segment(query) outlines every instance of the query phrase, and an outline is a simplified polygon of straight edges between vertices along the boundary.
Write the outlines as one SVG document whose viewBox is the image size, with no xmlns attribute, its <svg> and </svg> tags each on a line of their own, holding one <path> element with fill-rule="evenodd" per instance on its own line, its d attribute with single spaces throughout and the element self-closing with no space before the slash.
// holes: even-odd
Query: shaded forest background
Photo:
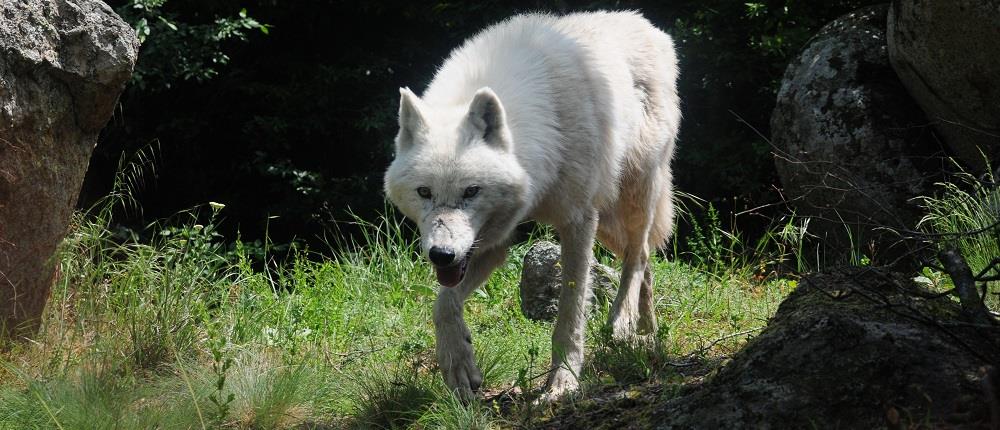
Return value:
<svg viewBox="0 0 1000 430">
<path fill-rule="evenodd" d="M 78 206 L 85 209 L 110 192 L 122 161 L 151 159 L 143 173 L 127 180 L 137 203 L 117 216 L 120 223 L 133 228 L 210 201 L 225 203 L 226 236 L 233 239 L 236 230 L 249 242 L 267 235 L 274 243 L 322 243 L 325 234 L 350 232 L 351 212 L 367 219 L 386 208 L 381 189 L 382 175 L 391 158 L 399 87 L 408 86 L 421 93 L 451 49 L 486 26 L 518 12 L 539 11 L 564 12 L 601 9 L 636 9 L 675 38 L 682 71 L 680 83 L 684 117 L 674 170 L 678 189 L 711 202 L 724 214 L 781 201 L 780 190 L 768 142 L 770 118 L 780 80 L 788 62 L 823 24 L 842 14 L 877 1 L 853 0 L 710 1 L 682 0 L 668 2 L 608 1 L 573 3 L 563 1 L 389 2 L 242 0 L 131 0 L 107 2 L 138 30 L 143 42 L 135 76 L 120 100 L 120 107 L 99 139 Z M 737 228 L 751 233 L 766 220 L 744 217 Z"/>
</svg>

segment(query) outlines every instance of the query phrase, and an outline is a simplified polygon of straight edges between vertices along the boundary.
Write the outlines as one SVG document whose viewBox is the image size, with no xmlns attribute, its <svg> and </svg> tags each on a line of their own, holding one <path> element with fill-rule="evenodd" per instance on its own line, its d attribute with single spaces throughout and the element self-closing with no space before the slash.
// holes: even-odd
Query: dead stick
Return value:
<svg viewBox="0 0 1000 430">
<path fill-rule="evenodd" d="M 955 286 L 964 313 L 979 323 L 990 324 L 992 320 L 977 290 L 974 275 L 960 252 L 952 248 L 941 250 L 938 257 Z"/>
</svg>

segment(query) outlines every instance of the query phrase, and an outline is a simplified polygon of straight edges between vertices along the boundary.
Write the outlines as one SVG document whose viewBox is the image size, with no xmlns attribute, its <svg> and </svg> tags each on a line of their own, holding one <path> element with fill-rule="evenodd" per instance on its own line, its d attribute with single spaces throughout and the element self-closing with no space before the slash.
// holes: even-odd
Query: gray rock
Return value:
<svg viewBox="0 0 1000 430">
<path fill-rule="evenodd" d="M 996 422 L 991 425 L 991 405 L 997 405 L 996 372 L 986 370 L 1000 362 L 1000 340 L 994 327 L 972 327 L 961 315 L 960 305 L 946 298 L 924 299 L 930 293 L 917 287 L 908 277 L 868 268 L 851 268 L 806 276 L 780 306 L 766 328 L 718 370 L 681 388 L 669 383 L 630 387 L 623 394 L 613 391 L 606 398 L 578 399 L 543 428 L 630 429 L 773 429 L 823 428 L 863 429 L 882 428 L 995 428 Z M 893 414 L 899 421 L 891 424 Z"/>
<path fill-rule="evenodd" d="M 791 205 L 802 215 L 814 217 L 813 230 L 835 249 L 844 249 L 882 237 L 878 227 L 913 228 L 921 213 L 911 198 L 928 192 L 941 168 L 933 155 L 939 151 L 922 112 L 899 81 L 889 62 L 884 28 L 888 5 L 862 9 L 839 18 L 823 28 L 786 70 L 771 121 L 772 141 L 776 149 L 776 167 Z M 895 243 L 896 236 L 878 242 L 883 249 Z M 846 237 L 843 221 L 852 227 L 851 238 Z"/>
<path fill-rule="evenodd" d="M 519 286 L 522 312 L 529 319 L 540 321 L 550 321 L 556 318 L 558 307 L 558 300 L 562 281 L 559 263 L 561 252 L 560 246 L 551 242 L 541 241 L 534 244 L 524 257 L 522 273 Z M 591 267 L 592 293 L 589 298 L 592 309 L 601 303 L 611 303 L 616 295 L 619 276 L 614 270 L 602 264 L 594 262 Z"/>
<path fill-rule="evenodd" d="M 103 2 L 96 0 L 35 0 L 31 1 L 0 1 L 0 274 L 0 335 L 30 331 L 36 327 L 49 292 L 54 272 L 52 257 L 56 246 L 65 234 L 97 136 L 112 115 L 119 95 L 131 75 L 139 47 L 134 31 Z"/>
<path fill-rule="evenodd" d="M 830 428 L 877 428 L 885 426 L 890 408 L 895 409 L 903 421 L 902 429 L 915 425 L 930 427 L 974 428 L 989 423 L 989 406 L 981 387 L 980 368 L 1000 358 L 1000 344 L 989 332 L 950 326 L 961 319 L 959 306 L 948 300 L 924 300 L 913 295 L 920 292 L 909 278 L 866 269 L 847 269 L 841 272 L 805 277 L 796 289 L 781 305 L 769 325 L 706 384 L 686 396 L 665 402 L 653 416 L 658 428 L 810 428 L 816 426 Z M 941 321 L 950 328 L 943 329 L 928 320 Z"/>
<path fill-rule="evenodd" d="M 981 172 L 985 171 L 983 154 L 991 158 L 994 168 L 1000 160 L 1000 60 L 1000 0 L 895 0 L 888 17 L 888 42 L 890 59 L 901 80 L 930 119 L 947 144 L 963 162 Z"/>
</svg>

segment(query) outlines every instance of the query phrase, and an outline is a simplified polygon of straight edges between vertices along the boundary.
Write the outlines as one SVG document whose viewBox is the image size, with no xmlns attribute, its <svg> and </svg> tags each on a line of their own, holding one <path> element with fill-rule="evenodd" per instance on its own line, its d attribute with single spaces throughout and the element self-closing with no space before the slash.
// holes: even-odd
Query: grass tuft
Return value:
<svg viewBox="0 0 1000 430">
<path fill-rule="evenodd" d="M 990 172 L 979 178 L 959 168 L 958 173 L 954 174 L 950 181 L 937 184 L 938 194 L 931 196 L 925 196 L 917 199 L 927 214 L 920 220 L 918 226 L 928 232 L 943 235 L 938 246 L 955 247 L 960 251 L 974 273 L 979 273 L 989 265 L 992 260 L 1000 256 L 1000 185 Z M 1000 299 L 997 292 L 1000 288 L 1000 281 L 988 283 L 987 304 L 994 310 L 1000 309 Z M 925 269 L 924 279 L 928 281 L 939 278 L 940 274 Z M 951 285 L 942 285 L 943 289 Z"/>
<path fill-rule="evenodd" d="M 420 258 L 408 226 L 392 213 L 373 221 L 355 221 L 362 234 L 358 242 L 336 244 L 345 251 L 330 259 L 300 248 L 277 262 L 267 241 L 260 247 L 222 238 L 216 228 L 225 206 L 216 204 L 182 213 L 137 232 L 111 226 L 110 209 L 77 216 L 58 254 L 59 274 L 39 335 L 0 353 L 0 428 L 252 428 L 256 429 L 329 428 L 505 428 L 529 426 L 539 411 L 530 404 L 544 381 L 549 362 L 552 323 L 527 320 L 520 312 L 518 285 L 522 259 L 532 242 L 513 246 L 509 259 L 464 306 L 487 393 L 501 401 L 461 403 L 444 385 L 435 362 L 431 310 L 438 286 L 428 266 Z M 756 278 L 761 263 L 735 234 L 716 233 L 706 244 L 724 244 L 723 250 L 709 250 L 698 267 L 657 256 L 653 261 L 660 328 L 657 342 L 644 346 L 619 344 L 599 335 L 608 309 L 590 315 L 588 367 L 582 376 L 585 385 L 612 382 L 623 384 L 677 379 L 668 363 L 693 356 L 718 356 L 734 352 L 748 336 L 731 336 L 763 325 L 795 283 L 771 277 Z M 718 230 L 717 219 L 706 224 Z"/>
<path fill-rule="evenodd" d="M 414 423 L 433 405 L 436 397 L 434 380 L 428 375 L 422 375 L 412 371 L 388 370 L 384 368 L 374 367 L 366 371 L 362 378 L 355 379 L 356 387 L 352 390 L 355 401 L 352 417 L 356 427 L 364 428 L 390 429 L 405 428 Z"/>
</svg>

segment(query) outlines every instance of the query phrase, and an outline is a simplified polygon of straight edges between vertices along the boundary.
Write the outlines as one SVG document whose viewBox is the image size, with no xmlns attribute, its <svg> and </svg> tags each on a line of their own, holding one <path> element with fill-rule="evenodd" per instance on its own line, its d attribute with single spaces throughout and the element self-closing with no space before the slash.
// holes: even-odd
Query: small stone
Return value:
<svg viewBox="0 0 1000 430">
<path fill-rule="evenodd" d="M 541 241 L 534 244 L 524 257 L 522 273 L 519 287 L 522 312 L 527 318 L 538 321 L 553 321 L 558 312 L 558 301 L 562 283 L 560 258 L 561 250 L 559 245 L 546 241 Z M 613 301 L 617 291 L 619 276 L 616 271 L 605 265 L 594 262 L 591 266 L 591 278 L 592 288 L 588 298 L 592 311 L 601 303 Z"/>
</svg>

